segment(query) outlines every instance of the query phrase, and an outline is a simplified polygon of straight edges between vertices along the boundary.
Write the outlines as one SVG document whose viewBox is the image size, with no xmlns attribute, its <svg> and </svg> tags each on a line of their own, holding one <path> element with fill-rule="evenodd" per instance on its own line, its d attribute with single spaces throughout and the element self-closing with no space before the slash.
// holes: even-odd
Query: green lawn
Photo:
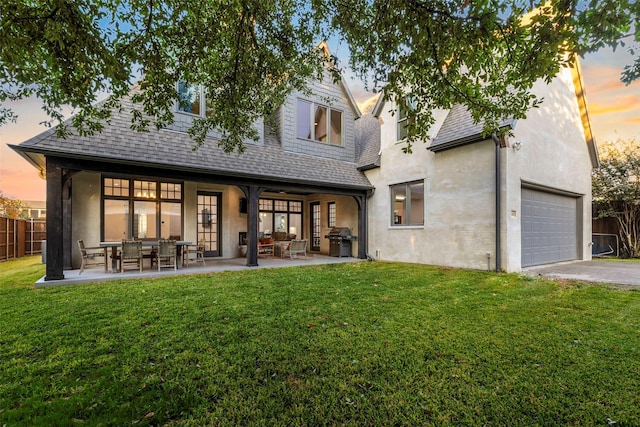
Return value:
<svg viewBox="0 0 640 427">
<path fill-rule="evenodd" d="M 501 274 L 379 262 L 251 271 L 35 289 L 32 284 L 44 271 L 37 258 L 0 263 L 0 425 L 283 425 L 458 425 L 607 425 L 609 419 L 622 426 L 640 424 L 640 292 Z"/>
</svg>

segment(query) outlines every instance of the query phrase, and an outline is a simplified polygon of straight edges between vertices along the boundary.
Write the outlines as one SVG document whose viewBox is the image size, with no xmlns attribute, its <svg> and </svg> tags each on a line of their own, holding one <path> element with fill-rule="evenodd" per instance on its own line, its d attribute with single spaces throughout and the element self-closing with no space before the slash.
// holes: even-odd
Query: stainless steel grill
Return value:
<svg viewBox="0 0 640 427">
<path fill-rule="evenodd" d="M 325 237 L 329 239 L 330 246 L 329 247 L 329 256 L 340 257 L 351 257 L 351 242 L 358 239 L 351 234 L 351 230 L 347 227 L 333 227 Z"/>
</svg>

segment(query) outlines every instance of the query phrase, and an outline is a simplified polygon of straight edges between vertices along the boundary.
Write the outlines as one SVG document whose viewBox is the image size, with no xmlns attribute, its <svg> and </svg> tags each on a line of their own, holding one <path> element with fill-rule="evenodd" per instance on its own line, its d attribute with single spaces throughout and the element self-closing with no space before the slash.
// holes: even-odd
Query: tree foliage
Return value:
<svg viewBox="0 0 640 427">
<path fill-rule="evenodd" d="M 601 166 L 593 171 L 592 179 L 594 216 L 598 218 L 612 217 L 616 219 L 619 229 L 623 252 L 630 257 L 640 257 L 640 145 L 636 139 L 632 139 L 606 143 L 600 148 L 602 152 Z"/>
<path fill-rule="evenodd" d="M 345 40 L 350 50 L 350 67 L 375 90 L 385 88 L 384 96 L 390 100 L 410 96 L 416 108 L 411 113 L 410 142 L 424 137 L 433 120 L 433 107 L 448 108 L 455 103 L 464 103 L 478 122 L 483 121 L 487 133 L 496 131 L 499 122 L 506 117 L 521 118 L 541 101 L 529 93 L 535 80 L 553 78 L 561 66 L 571 65 L 577 56 L 606 46 L 623 47 L 625 35 L 640 40 L 639 5 L 635 0 L 265 0 L 239 0 L 224 2 L 213 0 L 30 0 L 4 0 L 0 6 L 0 101 L 21 99 L 34 94 L 40 98 L 53 124 L 62 122 L 61 106 L 70 106 L 79 112 L 71 121 L 78 132 L 86 134 L 101 130 L 112 111 L 142 75 L 132 127 L 143 132 L 153 125 L 161 127 L 173 121 L 172 109 L 178 101 L 177 79 L 204 86 L 215 114 L 195 120 L 190 132 L 197 144 L 202 144 L 208 131 L 217 127 L 223 134 L 220 144 L 228 151 L 242 148 L 242 140 L 257 136 L 250 123 L 271 113 L 292 90 L 305 90 L 305 81 L 337 63 L 315 48 L 319 41 L 332 38 Z M 640 76 L 640 63 L 638 59 L 624 70 L 623 79 L 628 82 Z M 0 106 L 0 124 L 16 118 L 11 110 Z M 112 94 L 105 103 L 95 103 L 102 92 Z M 58 134 L 63 137 L 71 130 L 59 125 Z"/>
<path fill-rule="evenodd" d="M 7 195 L 0 189 L 0 216 L 13 219 L 26 218 L 27 214 L 25 202 Z"/>
</svg>

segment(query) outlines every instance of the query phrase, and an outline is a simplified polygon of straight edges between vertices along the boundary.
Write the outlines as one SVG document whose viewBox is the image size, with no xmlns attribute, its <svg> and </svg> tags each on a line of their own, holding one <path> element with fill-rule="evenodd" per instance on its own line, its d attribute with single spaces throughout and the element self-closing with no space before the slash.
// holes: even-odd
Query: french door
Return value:
<svg viewBox="0 0 640 427">
<path fill-rule="evenodd" d="M 198 242 L 204 241 L 205 245 L 205 251 L 204 256 L 211 257 L 221 256 L 220 246 L 221 228 L 221 193 L 203 192 L 197 192 L 197 232 Z"/>
<path fill-rule="evenodd" d="M 321 228 L 320 207 L 320 202 L 313 202 L 310 204 L 311 210 L 311 219 L 310 223 L 311 229 L 311 238 L 310 251 L 320 251 Z"/>
</svg>

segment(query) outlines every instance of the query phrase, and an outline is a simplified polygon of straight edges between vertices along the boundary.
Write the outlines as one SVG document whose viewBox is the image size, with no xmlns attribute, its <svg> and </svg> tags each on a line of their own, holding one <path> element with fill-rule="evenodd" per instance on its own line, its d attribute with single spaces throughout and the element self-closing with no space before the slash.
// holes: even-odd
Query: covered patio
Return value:
<svg viewBox="0 0 640 427">
<path fill-rule="evenodd" d="M 46 287 L 64 285 L 71 285 L 133 279 L 143 280 L 173 276 L 180 276 L 202 274 L 210 274 L 228 271 L 239 271 L 259 268 L 266 269 L 308 266 L 356 262 L 361 262 L 365 260 L 351 257 L 333 257 L 317 254 L 307 254 L 307 258 L 260 258 L 260 266 L 248 266 L 246 258 L 242 257 L 227 259 L 206 259 L 206 267 L 196 263 L 177 270 L 165 270 L 159 271 L 152 269 L 144 269 L 142 273 L 133 270 L 129 270 L 122 273 L 105 273 L 101 266 L 86 269 L 81 275 L 78 269 L 64 271 L 64 279 L 48 281 L 43 277 L 35 283 L 35 287 Z"/>
</svg>

